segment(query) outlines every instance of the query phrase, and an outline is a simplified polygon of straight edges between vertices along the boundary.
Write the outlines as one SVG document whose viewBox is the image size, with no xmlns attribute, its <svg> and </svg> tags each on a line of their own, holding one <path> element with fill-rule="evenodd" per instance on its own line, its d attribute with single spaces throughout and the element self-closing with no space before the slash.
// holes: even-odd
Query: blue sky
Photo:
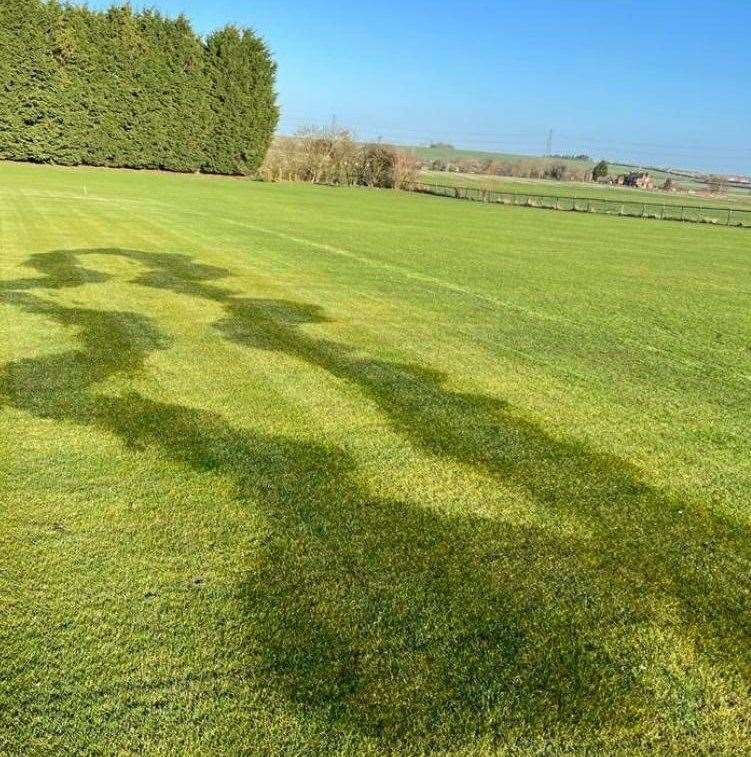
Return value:
<svg viewBox="0 0 751 757">
<path fill-rule="evenodd" d="M 201 34 L 228 22 L 253 27 L 269 44 L 279 65 L 278 85 L 283 131 L 332 121 L 352 128 L 363 138 L 381 138 L 409 145 L 444 140 L 459 146 L 525 153 L 543 153 L 549 129 L 553 130 L 553 152 L 585 152 L 595 157 L 618 158 L 635 162 L 751 174 L 751 0 L 632 0 L 547 1 L 415 0 L 364 2 L 337 0 L 152 0 L 152 4 L 171 15 L 185 11 Z M 95 8 L 110 4 L 95 0 Z"/>
</svg>

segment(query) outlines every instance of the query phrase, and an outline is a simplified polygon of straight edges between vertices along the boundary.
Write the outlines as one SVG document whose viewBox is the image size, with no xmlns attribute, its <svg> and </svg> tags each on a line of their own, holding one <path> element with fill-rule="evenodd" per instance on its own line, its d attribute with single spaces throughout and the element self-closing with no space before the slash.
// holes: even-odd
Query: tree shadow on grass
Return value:
<svg viewBox="0 0 751 757">
<path fill-rule="evenodd" d="M 51 252 L 32 255 L 27 262 L 27 266 L 36 271 L 39 276 L 12 280 L 0 281 L 0 292 L 17 292 L 34 289 L 46 289 L 55 290 L 79 286 L 89 283 L 102 283 L 108 281 L 110 277 L 98 271 L 83 267 L 76 251 L 59 250 Z"/>
<path fill-rule="evenodd" d="M 77 330 L 80 347 L 62 354 L 12 362 L 0 370 L 0 402 L 38 416 L 87 425 L 112 433 L 134 450 L 148 448 L 193 469 L 233 476 L 238 498 L 265 512 L 269 525 L 259 562 L 240 588 L 248 614 L 243 650 L 272 691 L 334 729 L 394 749 L 444 749 L 481 742 L 489 746 L 506 740 L 563 739 L 613 732 L 689 738 L 699 735 L 719 701 L 703 682 L 698 667 L 706 666 L 734 692 L 740 691 L 749 671 L 749 541 L 743 527 L 651 487 L 629 463 L 554 437 L 497 399 L 449 391 L 441 374 L 418 367 L 365 358 L 346 347 L 308 334 L 303 326 L 327 321 L 315 306 L 238 297 L 213 283 L 227 272 L 174 255 L 102 249 L 91 253 L 123 255 L 147 267 L 135 282 L 222 304 L 226 314 L 215 326 L 225 338 L 248 347 L 281 352 L 358 387 L 398 431 L 424 452 L 470 465 L 521 491 L 550 516 L 544 525 L 522 525 L 468 515 L 450 515 L 373 494 L 357 481 L 354 461 L 336 447 L 232 428 L 220 415 L 153 400 L 135 392 L 113 397 L 96 388 L 105 378 L 141 371 L 147 354 L 168 344 L 150 320 L 139 314 L 64 307 L 5 283 L 0 299 Z M 67 272 L 86 251 L 33 257 L 41 289 L 57 289 L 54 259 Z M 748 701 L 738 698 L 738 719 L 748 714 Z M 683 644 L 696 652 L 693 662 L 679 648 Z M 577 524 L 575 529 L 558 528 L 557 521 Z"/>
<path fill-rule="evenodd" d="M 398 518 L 402 502 L 380 523 L 373 517 L 366 530 L 371 543 L 354 551 L 364 565 L 373 564 L 368 555 L 389 555 L 371 573 L 371 584 L 393 583 L 406 591 L 389 599 L 410 597 L 410 619 L 402 632 L 379 638 L 379 611 L 394 617 L 399 606 L 363 602 L 360 619 L 350 604 L 343 624 L 321 590 L 318 594 L 332 628 L 310 662 L 305 632 L 310 600 L 300 606 L 298 626 L 280 623 L 272 638 L 287 638 L 274 658 L 292 679 L 291 692 L 312 692 L 303 700 L 310 708 L 327 689 L 320 664 L 333 637 L 367 663 L 349 667 L 349 681 L 341 684 L 340 695 L 373 733 L 417 730 L 422 736 L 449 723 L 463 725 L 445 734 L 444 747 L 469 733 L 478 713 L 471 703 L 493 702 L 485 712 L 486 725 L 501 713 L 507 724 L 526 719 L 549 732 L 564 723 L 620 727 L 664 720 L 688 734 L 711 709 L 698 683 L 700 660 L 735 680 L 740 692 L 751 682 L 751 543 L 746 526 L 648 484 L 636 468 L 615 456 L 597 453 L 579 443 L 554 437 L 498 399 L 448 390 L 443 374 L 419 367 L 364 357 L 299 329 L 308 306 L 247 300 L 227 303 L 227 316 L 216 325 L 229 340 L 254 348 L 281 352 L 358 387 L 401 434 L 426 453 L 474 467 L 525 493 L 548 517 L 548 528 L 510 528 L 472 518 L 435 520 L 431 527 Z M 415 555 L 406 545 L 422 529 L 435 546 Z M 453 585 L 469 590 L 453 593 L 432 571 L 460 577 Z M 345 549 L 340 543 L 313 550 L 331 560 Z M 425 648 L 408 636 L 419 628 L 432 640 Z M 396 693 L 386 684 L 390 676 L 402 677 L 403 690 Z M 291 564 L 300 548 L 284 536 Z M 374 680 L 351 693 L 347 687 L 367 679 L 366 669 Z M 578 536 L 567 536 L 563 524 L 577 523 Z M 261 584 L 275 587 L 275 565 Z M 739 717 L 749 717 L 748 699 L 739 708 Z M 376 576 L 385 565 L 394 568 L 391 574 Z M 325 320 L 315 309 L 309 323 Z M 374 649 L 362 642 L 371 635 Z M 347 659 L 340 647 L 335 659 Z"/>
</svg>

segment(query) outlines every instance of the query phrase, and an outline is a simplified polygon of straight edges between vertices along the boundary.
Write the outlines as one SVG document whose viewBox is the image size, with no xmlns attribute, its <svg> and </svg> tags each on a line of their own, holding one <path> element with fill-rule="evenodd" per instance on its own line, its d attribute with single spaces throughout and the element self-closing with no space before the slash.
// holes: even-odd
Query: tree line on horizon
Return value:
<svg viewBox="0 0 751 757">
<path fill-rule="evenodd" d="M 522 178 L 546 179 L 558 181 L 589 181 L 593 179 L 593 168 L 585 163 L 573 163 L 557 159 L 532 157 L 498 158 L 483 157 L 485 158 L 429 159 L 420 161 L 421 168 L 432 171 L 503 176 Z"/>
<path fill-rule="evenodd" d="M 50 0 L 0 0 L 0 158 L 34 162 L 241 175 L 252 173 L 262 164 L 279 118 L 275 89 L 276 66 L 264 41 L 250 30 L 227 26 L 201 39 L 184 16 L 169 18 L 154 10 L 135 11 L 125 4 L 100 11 Z"/>
</svg>

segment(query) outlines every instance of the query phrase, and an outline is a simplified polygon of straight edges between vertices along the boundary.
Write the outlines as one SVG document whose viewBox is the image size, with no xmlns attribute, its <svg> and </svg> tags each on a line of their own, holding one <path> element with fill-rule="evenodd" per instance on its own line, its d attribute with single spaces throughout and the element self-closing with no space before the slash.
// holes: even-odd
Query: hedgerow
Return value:
<svg viewBox="0 0 751 757">
<path fill-rule="evenodd" d="M 388 188 L 404 188 L 417 178 L 417 161 L 409 154 L 390 145 L 358 143 L 350 131 L 338 129 L 311 129 L 303 130 L 292 136 L 279 136 L 273 142 L 259 171 L 259 177 L 269 181 L 288 180 L 337 185 L 355 185 Z"/>
<path fill-rule="evenodd" d="M 0 0 L 0 158 L 36 162 L 242 174 L 254 172 L 263 160 L 278 120 L 274 83 L 276 67 L 264 42 L 252 31 L 226 27 L 201 40 L 184 16 L 170 19 L 151 9 L 137 12 L 125 5 L 102 11 L 39 0 Z"/>
</svg>

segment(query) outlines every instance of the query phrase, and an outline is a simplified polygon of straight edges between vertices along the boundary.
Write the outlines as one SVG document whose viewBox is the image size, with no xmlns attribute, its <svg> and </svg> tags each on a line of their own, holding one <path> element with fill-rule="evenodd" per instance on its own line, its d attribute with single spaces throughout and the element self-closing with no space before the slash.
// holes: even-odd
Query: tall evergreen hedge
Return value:
<svg viewBox="0 0 751 757">
<path fill-rule="evenodd" d="M 0 158 L 26 161 L 235 174 L 249 174 L 260 166 L 278 121 L 274 63 L 264 42 L 251 31 L 228 27 L 214 33 L 204 41 L 195 34 L 185 16 L 171 20 L 152 10 L 137 12 L 124 5 L 101 12 L 52 0 L 0 0 Z"/>
</svg>

